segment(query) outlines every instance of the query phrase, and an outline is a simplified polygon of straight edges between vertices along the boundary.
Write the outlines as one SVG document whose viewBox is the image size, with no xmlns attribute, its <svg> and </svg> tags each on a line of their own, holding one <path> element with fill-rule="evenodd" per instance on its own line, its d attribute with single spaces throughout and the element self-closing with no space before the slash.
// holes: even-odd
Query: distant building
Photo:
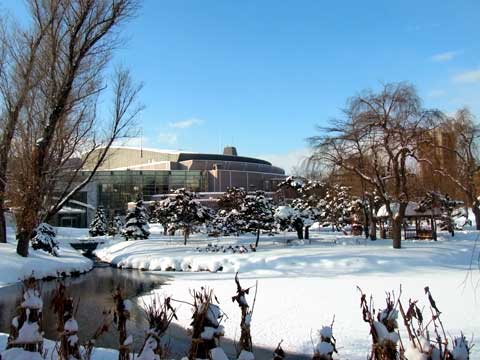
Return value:
<svg viewBox="0 0 480 360">
<path fill-rule="evenodd" d="M 431 165 L 426 162 L 419 162 L 418 169 L 419 182 L 417 183 L 419 192 L 417 196 L 421 197 L 427 189 L 447 194 L 456 199 L 462 199 L 463 195 L 458 188 L 448 177 L 442 176 L 435 172 L 434 169 L 443 169 L 446 173 L 455 174 L 458 170 L 456 156 L 453 150 L 457 148 L 458 135 L 454 129 L 455 122 L 449 122 L 437 128 L 426 133 L 422 136 L 419 148 L 419 156 L 430 161 Z"/>
<path fill-rule="evenodd" d="M 74 201 L 69 203 L 67 208 L 56 216 L 54 222 L 60 226 L 85 227 L 91 220 L 97 206 L 102 205 L 110 215 L 124 212 L 128 202 L 134 201 L 140 197 L 147 201 L 157 199 L 158 195 L 165 194 L 179 188 L 184 188 L 195 192 L 222 193 L 230 187 L 242 187 L 249 191 L 261 190 L 266 191 L 274 191 L 277 184 L 286 177 L 283 169 L 274 166 L 268 161 L 249 157 L 239 156 L 235 147 L 226 147 L 223 154 L 214 154 L 196 153 L 127 147 L 112 147 L 107 155 L 107 159 L 97 171 L 91 182 L 79 193 Z M 87 176 L 93 165 L 93 161 L 85 165 L 82 176 Z M 94 153 L 91 159 L 96 159 Z M 101 150 L 96 150 L 99 155 Z"/>
</svg>

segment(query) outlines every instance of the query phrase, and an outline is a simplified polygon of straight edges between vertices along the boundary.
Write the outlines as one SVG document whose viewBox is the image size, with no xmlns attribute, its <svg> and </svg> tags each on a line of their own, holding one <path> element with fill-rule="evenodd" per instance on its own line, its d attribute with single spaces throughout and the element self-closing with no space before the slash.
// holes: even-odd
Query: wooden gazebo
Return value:
<svg viewBox="0 0 480 360">
<path fill-rule="evenodd" d="M 413 202 L 408 202 L 403 225 L 404 239 L 437 239 L 437 231 L 436 220 L 440 218 L 442 214 L 440 208 L 434 208 L 430 210 L 420 211 L 418 203 Z M 377 211 L 377 218 L 379 225 L 381 238 L 391 238 L 391 224 L 389 224 L 389 217 L 385 204 Z M 396 202 L 390 205 L 394 215 L 398 210 L 399 206 Z"/>
</svg>

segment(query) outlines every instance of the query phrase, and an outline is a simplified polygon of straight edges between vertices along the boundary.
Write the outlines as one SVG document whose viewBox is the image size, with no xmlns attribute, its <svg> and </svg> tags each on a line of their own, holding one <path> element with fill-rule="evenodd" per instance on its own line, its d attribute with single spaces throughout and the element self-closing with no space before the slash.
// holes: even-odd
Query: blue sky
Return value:
<svg viewBox="0 0 480 360">
<path fill-rule="evenodd" d="M 115 60 L 131 67 L 135 78 L 145 83 L 141 101 L 147 106 L 141 117 L 145 146 L 205 152 L 216 152 L 225 145 L 236 145 L 241 155 L 260 156 L 288 169 L 308 152 L 305 138 L 315 134 L 315 124 L 321 124 L 338 115 L 347 98 L 366 88 L 377 88 L 381 82 L 408 81 L 416 86 L 426 105 L 450 112 L 462 106 L 468 106 L 480 117 L 480 20 L 480 0 L 405 1 L 236 0 L 145 0 L 138 16 L 125 29 L 126 45 L 116 53 Z M 19 0 L 0 0 L 3 7 L 20 16 L 25 13 Z"/>
</svg>

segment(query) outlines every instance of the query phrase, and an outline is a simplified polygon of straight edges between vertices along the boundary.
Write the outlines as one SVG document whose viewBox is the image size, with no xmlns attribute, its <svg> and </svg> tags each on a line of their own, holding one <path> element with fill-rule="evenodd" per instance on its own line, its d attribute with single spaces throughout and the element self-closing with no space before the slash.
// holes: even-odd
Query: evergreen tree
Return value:
<svg viewBox="0 0 480 360">
<path fill-rule="evenodd" d="M 211 214 L 208 208 L 207 208 L 197 201 L 195 193 L 190 192 L 183 188 L 175 190 L 173 197 L 169 198 L 167 205 L 168 211 L 171 215 L 170 222 L 170 229 L 179 229 L 183 230 L 184 238 L 184 245 L 186 245 L 189 234 L 194 231 L 195 227 L 205 223 L 211 218 Z"/>
<path fill-rule="evenodd" d="M 239 211 L 241 207 L 247 194 L 243 188 L 233 187 L 229 187 L 226 192 L 222 194 L 218 201 L 218 208 L 224 210 L 229 211 L 234 209 Z"/>
<path fill-rule="evenodd" d="M 121 216 L 119 215 L 115 215 L 111 222 L 110 222 L 108 231 L 108 235 L 113 236 L 114 236 L 121 233 L 124 226 L 124 222 Z"/>
<path fill-rule="evenodd" d="M 350 194 L 350 187 L 344 186 L 338 184 L 334 184 L 326 189 L 326 195 L 320 202 L 320 206 L 323 210 L 322 217 L 331 224 L 332 228 L 340 231 L 348 221 L 351 214 L 352 206 L 352 198 Z"/>
<path fill-rule="evenodd" d="M 327 186 L 323 183 L 317 181 L 295 176 L 290 176 L 279 184 L 279 189 L 289 191 L 290 195 L 294 194 L 295 198 L 290 206 L 296 211 L 290 212 L 286 212 L 284 208 L 277 216 L 277 220 L 281 229 L 286 229 L 285 226 L 290 230 L 295 230 L 299 239 L 309 239 L 309 228 L 316 221 L 323 221 L 324 212 L 319 209 L 326 204 L 323 199 L 325 199 Z M 278 216 L 287 216 L 288 220 L 278 218 Z M 286 223 L 290 224 L 287 227 Z"/>
<path fill-rule="evenodd" d="M 150 234 L 147 218 L 146 210 L 142 200 L 138 200 L 135 207 L 129 210 L 126 216 L 125 223 L 122 233 L 126 240 L 135 239 L 133 240 L 142 239 L 147 239 Z"/>
<path fill-rule="evenodd" d="M 163 228 L 163 235 L 167 235 L 169 224 L 172 219 L 172 210 L 173 206 L 170 206 L 171 198 L 167 198 L 160 201 L 155 201 L 152 207 L 151 214 L 150 222 L 153 222 L 161 224 Z"/>
<path fill-rule="evenodd" d="M 235 209 L 229 210 L 220 209 L 213 217 L 209 227 L 209 233 L 213 235 L 225 235 L 227 236 L 232 234 L 237 235 L 241 232 L 244 226 L 244 222 L 242 221 L 240 213 Z"/>
<path fill-rule="evenodd" d="M 31 244 L 33 249 L 38 250 L 42 250 L 47 252 L 55 256 L 59 256 L 59 250 L 58 243 L 55 239 L 56 235 L 55 229 L 50 225 L 46 223 L 41 223 L 34 231 L 34 235 Z"/>
<path fill-rule="evenodd" d="M 256 233 L 256 238 L 255 247 L 258 246 L 260 234 L 261 231 L 271 231 L 274 227 L 273 205 L 271 199 L 267 198 L 263 191 L 257 191 L 253 194 L 245 196 L 240 212 L 241 219 L 244 221 L 243 230 L 250 232 Z"/>
<path fill-rule="evenodd" d="M 93 237 L 106 235 L 108 230 L 108 224 L 107 219 L 104 208 L 100 205 L 97 209 L 95 216 L 90 225 L 89 234 Z"/>
</svg>

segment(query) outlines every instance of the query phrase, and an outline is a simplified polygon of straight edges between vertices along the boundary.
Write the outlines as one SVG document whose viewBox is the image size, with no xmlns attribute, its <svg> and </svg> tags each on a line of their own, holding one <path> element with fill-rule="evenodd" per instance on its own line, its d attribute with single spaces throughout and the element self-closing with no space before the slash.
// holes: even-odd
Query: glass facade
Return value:
<svg viewBox="0 0 480 360">
<path fill-rule="evenodd" d="M 98 171 L 95 175 L 92 181 L 97 187 L 97 204 L 103 206 L 111 212 L 124 212 L 128 202 L 136 201 L 140 197 L 147 201 L 151 199 L 152 195 L 167 193 L 179 188 L 187 188 L 188 190 L 197 192 L 206 191 L 207 183 L 206 173 L 202 171 L 166 170 L 147 170 L 140 171 L 126 170 L 124 171 Z"/>
</svg>

